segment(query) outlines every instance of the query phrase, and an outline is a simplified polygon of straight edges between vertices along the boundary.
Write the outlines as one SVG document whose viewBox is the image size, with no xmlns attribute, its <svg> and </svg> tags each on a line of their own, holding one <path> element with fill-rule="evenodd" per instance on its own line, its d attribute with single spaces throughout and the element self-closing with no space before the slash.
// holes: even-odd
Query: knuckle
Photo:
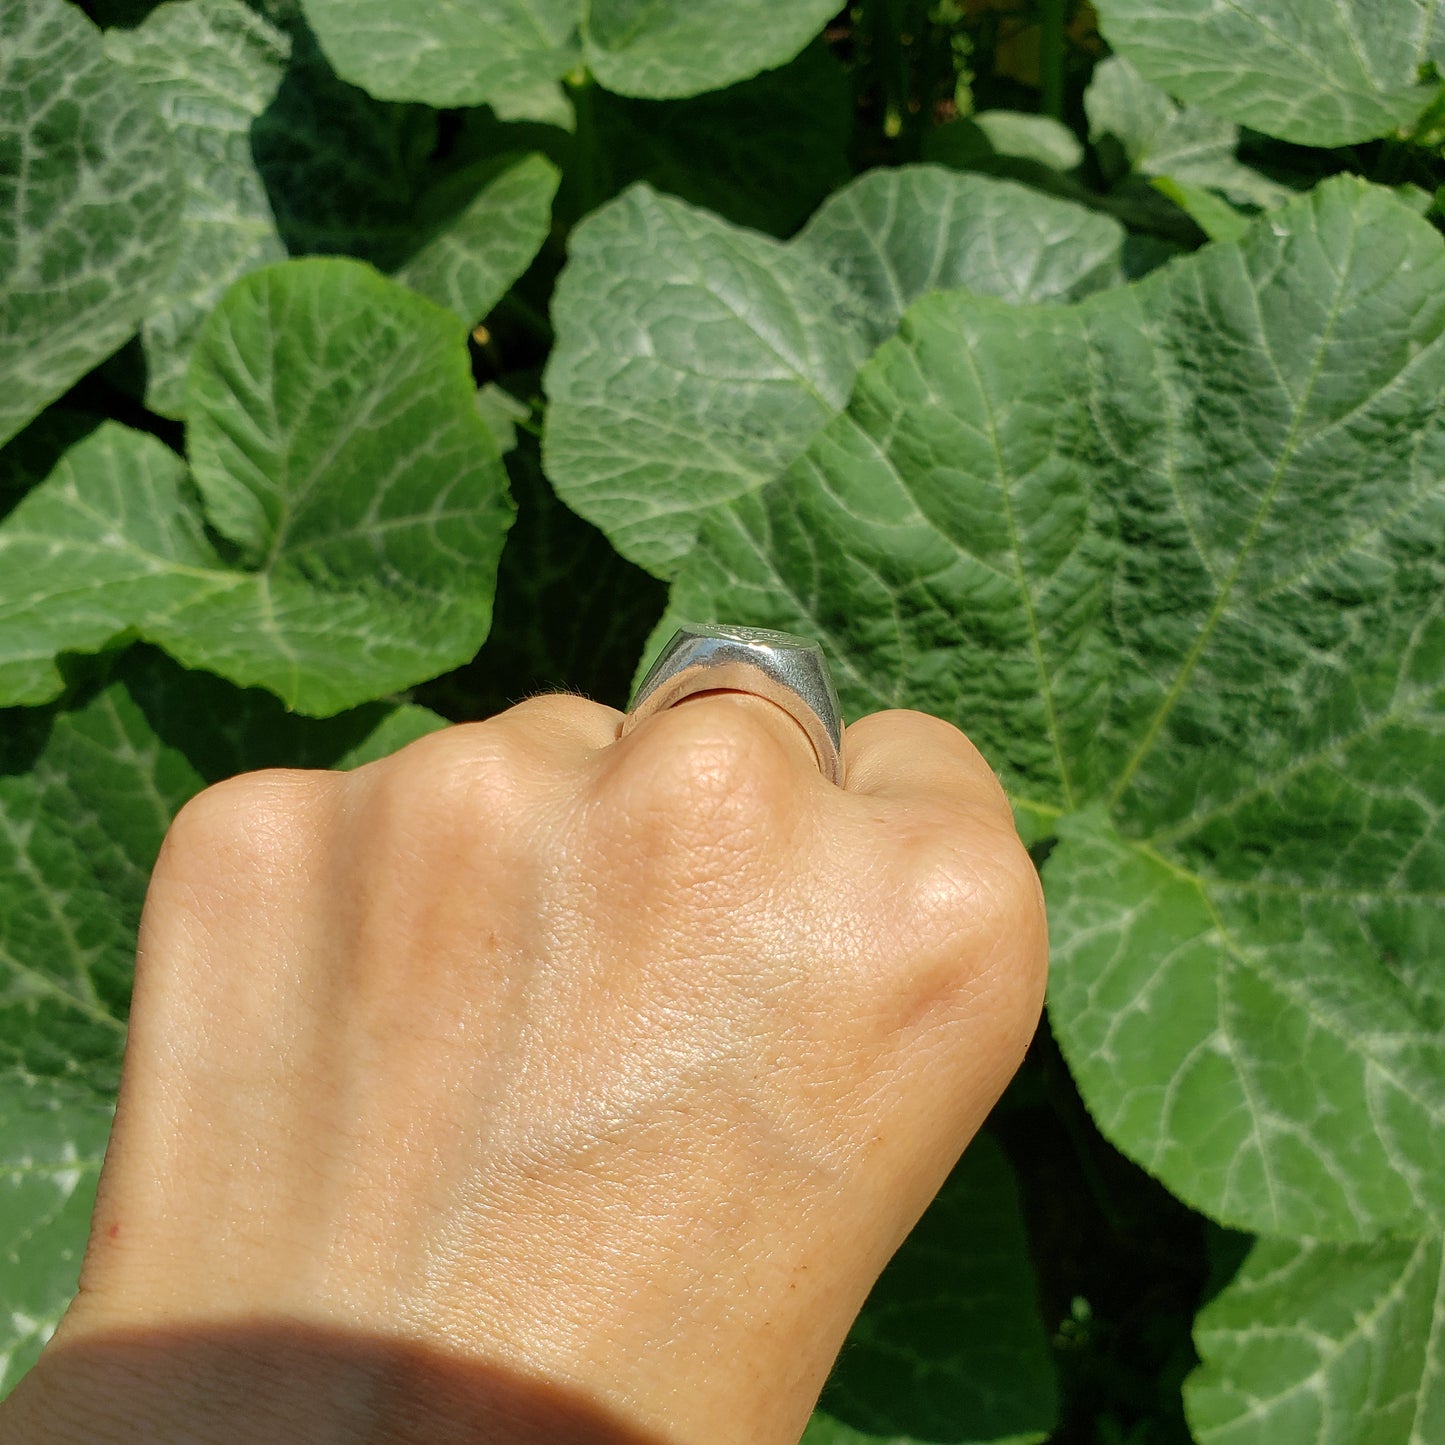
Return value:
<svg viewBox="0 0 1445 1445">
<path fill-rule="evenodd" d="M 969 829 L 933 833 L 909 849 L 904 862 L 905 878 L 897 893 L 901 902 L 900 934 L 909 940 L 919 971 L 938 982 L 938 992 L 988 993 L 1005 1014 L 1026 1020 L 1030 1033 L 1042 1003 L 1047 963 L 1047 935 L 1042 892 L 1033 862 L 1011 827 L 977 821 Z"/>
<path fill-rule="evenodd" d="M 1003 961 L 1003 973 L 1021 987 L 1021 996 L 1029 1001 L 1035 1016 L 1041 1004 L 1047 968 L 1047 922 L 1041 883 L 1032 859 L 1015 834 L 1010 834 L 1007 844 L 1000 848 L 993 865 L 997 952 Z"/>
<path fill-rule="evenodd" d="M 683 831 L 752 826 L 769 819 L 789 789 L 790 762 L 766 727 L 745 713 L 696 705 L 671 709 L 654 720 L 650 733 L 627 757 L 622 780 L 632 802 L 654 822 Z"/>
<path fill-rule="evenodd" d="M 238 956 L 233 944 L 238 937 L 266 938 L 271 919 L 293 894 L 317 850 L 320 822 L 316 810 L 331 774 L 280 769 L 241 775 L 216 784 L 193 796 L 178 812 L 167 831 L 153 869 L 141 923 L 136 959 L 137 999 L 159 987 L 166 1008 L 185 1008 L 195 989 L 230 988 L 236 977 L 254 978 L 254 970 L 216 970 L 213 959 Z M 262 946 L 238 952 L 259 967 L 272 953 Z"/>
<path fill-rule="evenodd" d="M 524 784 L 522 761 L 507 731 L 487 723 L 459 725 L 422 737 L 374 766 L 366 806 L 368 828 L 374 838 L 418 837 L 446 849 L 503 824 L 518 807 Z"/>
<path fill-rule="evenodd" d="M 1012 816 L 1005 789 L 989 762 L 968 735 L 951 722 L 931 714 L 909 709 L 887 709 L 859 720 L 850 730 L 865 745 L 886 740 L 891 750 L 914 760 L 926 759 L 949 771 L 980 801 L 987 800 L 999 816 Z"/>
<path fill-rule="evenodd" d="M 905 880 L 899 891 L 912 934 L 923 942 L 934 944 L 974 938 L 988 928 L 994 903 L 991 878 L 975 851 L 946 838 L 938 838 L 913 846 L 906 855 Z"/>
<path fill-rule="evenodd" d="M 304 770 L 272 769 L 240 775 L 211 785 L 184 803 L 169 827 L 157 865 L 159 871 L 194 865 L 203 870 L 225 862 L 248 862 L 267 857 L 284 857 L 295 849 L 325 775 Z"/>
<path fill-rule="evenodd" d="M 970 809 L 973 816 L 961 820 L 954 809 L 925 829 L 902 854 L 910 905 L 918 916 L 947 929 L 980 928 L 991 933 L 1002 923 L 1030 914 L 1040 905 L 1037 879 L 1033 864 L 1011 824 L 1000 825 Z"/>
<path fill-rule="evenodd" d="M 618 715 L 614 710 L 580 694 L 557 690 L 537 693 L 514 704 L 495 720 L 500 723 L 513 724 L 525 730 L 546 730 L 559 729 L 589 733 L 597 729 L 615 731 Z"/>
<path fill-rule="evenodd" d="M 910 708 L 888 708 L 871 714 L 864 721 L 877 728 L 903 733 L 912 741 L 921 745 L 929 744 L 963 748 L 976 755 L 977 750 L 962 730 L 949 721 L 934 714 Z"/>
<path fill-rule="evenodd" d="M 733 708 L 717 709 L 698 704 L 672 709 L 650 721 L 645 735 L 619 749 L 601 783 L 598 856 L 626 859 L 651 895 L 674 899 L 686 896 L 689 908 L 725 909 L 756 897 L 795 849 L 808 815 L 796 804 L 796 764 L 768 728 Z"/>
</svg>

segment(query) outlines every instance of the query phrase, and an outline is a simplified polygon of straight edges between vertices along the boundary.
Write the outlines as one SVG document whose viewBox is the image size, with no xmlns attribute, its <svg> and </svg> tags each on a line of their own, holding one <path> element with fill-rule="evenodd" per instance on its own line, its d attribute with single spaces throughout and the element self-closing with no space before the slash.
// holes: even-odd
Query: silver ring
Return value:
<svg viewBox="0 0 1445 1445">
<path fill-rule="evenodd" d="M 771 630 L 716 624 L 683 624 L 666 645 L 640 684 L 619 734 L 625 737 L 640 721 L 697 693 L 719 690 L 742 691 L 760 696 L 782 708 L 798 723 L 812 744 L 822 776 L 841 786 L 844 780 L 841 713 L 828 665 L 819 645 L 804 637 Z"/>
</svg>

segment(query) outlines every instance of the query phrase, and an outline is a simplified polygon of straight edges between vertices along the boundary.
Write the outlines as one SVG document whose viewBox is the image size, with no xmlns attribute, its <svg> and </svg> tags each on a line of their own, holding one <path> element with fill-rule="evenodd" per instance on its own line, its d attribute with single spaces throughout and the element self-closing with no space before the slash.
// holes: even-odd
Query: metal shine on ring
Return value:
<svg viewBox="0 0 1445 1445">
<path fill-rule="evenodd" d="M 822 775 L 841 787 L 845 774 L 842 752 L 842 721 L 836 692 L 822 648 L 808 638 L 772 630 L 728 625 L 684 623 L 665 646 L 639 686 L 619 736 L 626 736 L 640 721 L 697 693 L 722 690 L 747 692 L 764 698 L 786 711 L 809 737 Z"/>
</svg>

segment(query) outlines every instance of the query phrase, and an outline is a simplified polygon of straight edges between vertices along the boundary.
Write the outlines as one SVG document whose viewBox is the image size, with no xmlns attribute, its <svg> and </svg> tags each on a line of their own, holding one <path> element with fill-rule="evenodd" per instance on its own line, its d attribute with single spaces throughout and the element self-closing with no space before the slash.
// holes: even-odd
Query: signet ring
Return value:
<svg viewBox="0 0 1445 1445">
<path fill-rule="evenodd" d="M 755 694 L 779 706 L 795 720 L 811 742 L 822 776 L 841 787 L 845 776 L 842 752 L 842 723 L 837 696 L 826 659 L 818 645 L 806 637 L 765 629 L 708 623 L 681 625 L 640 683 L 618 736 L 626 736 L 639 722 L 695 694 L 716 691 L 737 691 Z"/>
</svg>

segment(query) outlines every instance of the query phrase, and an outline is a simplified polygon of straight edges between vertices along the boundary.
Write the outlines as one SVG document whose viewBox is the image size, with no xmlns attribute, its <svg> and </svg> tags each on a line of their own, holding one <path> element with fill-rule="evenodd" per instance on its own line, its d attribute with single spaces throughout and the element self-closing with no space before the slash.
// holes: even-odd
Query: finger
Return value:
<svg viewBox="0 0 1445 1445">
<path fill-rule="evenodd" d="M 457 724 L 434 736 L 441 749 L 463 755 L 471 749 L 486 746 L 485 739 L 506 736 L 522 753 L 562 768 L 576 767 L 613 743 L 623 715 L 615 709 L 570 692 L 537 694 L 484 721 Z"/>
<path fill-rule="evenodd" d="M 576 756 L 594 753 L 614 744 L 623 715 L 616 709 L 576 694 L 557 692 L 536 695 L 521 702 L 491 720 L 524 738 L 541 742 L 564 753 Z"/>
<path fill-rule="evenodd" d="M 813 746 L 802 726 L 783 708 L 765 698 L 740 690 L 720 689 L 693 694 L 641 722 L 618 743 L 619 749 L 635 746 L 651 749 L 672 734 L 680 734 L 701 726 L 766 740 L 790 769 L 824 782 Z"/>
<path fill-rule="evenodd" d="M 560 693 L 534 696 L 485 721 L 456 723 L 424 735 L 385 758 L 359 768 L 349 775 L 359 785 L 384 774 L 395 775 L 400 768 L 410 769 L 420 792 L 434 793 L 432 784 L 447 776 L 466 777 L 475 762 L 495 756 L 499 747 L 518 763 L 528 760 L 548 773 L 578 773 L 614 742 L 621 715 L 617 710 L 574 694 Z"/>
<path fill-rule="evenodd" d="M 844 743 L 848 793 L 911 802 L 955 802 L 1006 818 L 1012 826 L 1012 814 L 1005 792 L 986 760 L 963 732 L 941 719 L 913 710 L 886 710 L 864 718 L 846 728 Z"/>
</svg>

